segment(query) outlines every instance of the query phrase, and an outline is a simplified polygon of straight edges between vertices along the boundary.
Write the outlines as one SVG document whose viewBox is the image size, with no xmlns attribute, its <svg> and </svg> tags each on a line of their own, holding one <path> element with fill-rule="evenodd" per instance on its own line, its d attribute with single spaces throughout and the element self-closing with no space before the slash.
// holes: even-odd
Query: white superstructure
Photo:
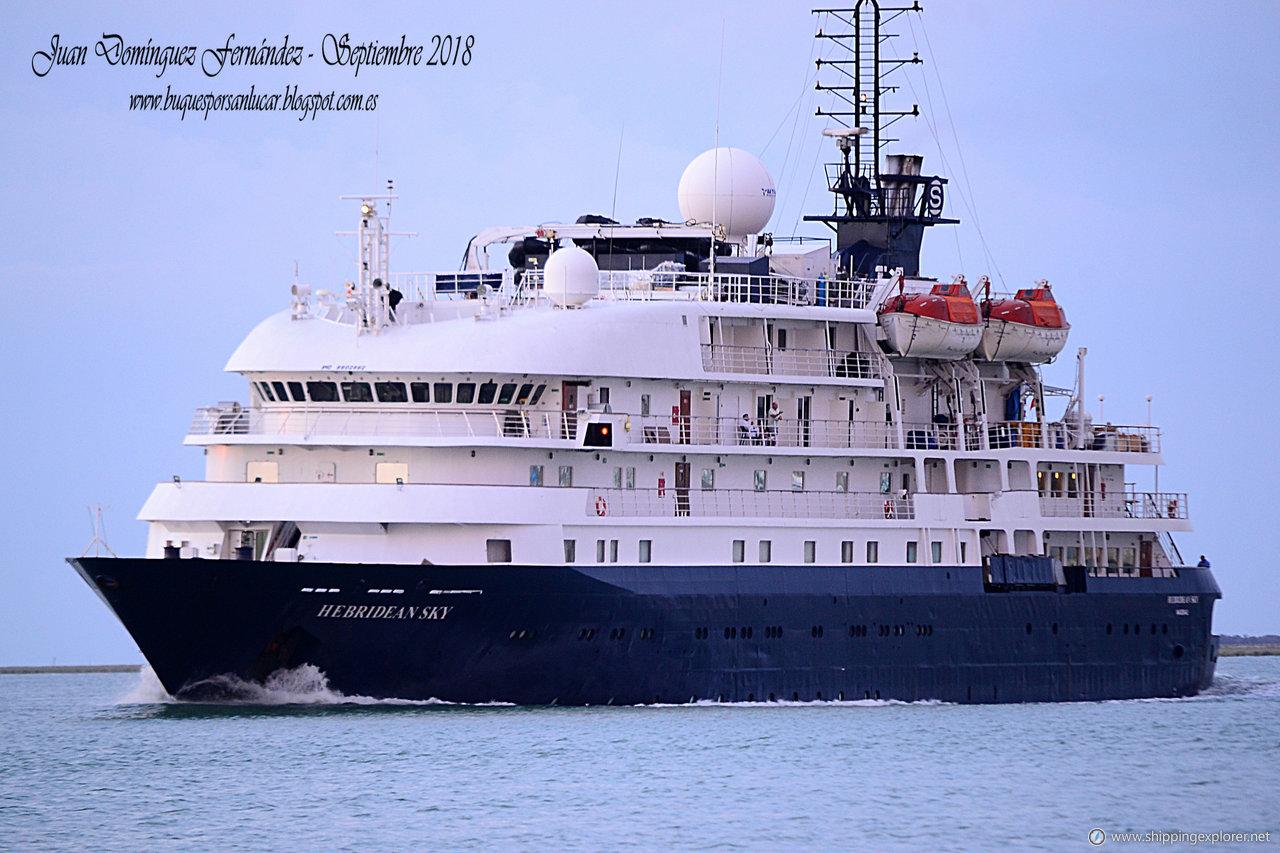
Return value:
<svg viewBox="0 0 1280 853">
<path fill-rule="evenodd" d="M 1185 494 L 1138 491 L 1128 481 L 1126 465 L 1162 465 L 1158 428 L 1091 424 L 1083 409 L 1083 353 L 1075 394 L 1045 387 L 1034 364 L 983 360 L 980 352 L 944 359 L 897 357 L 876 311 L 897 292 L 927 292 L 934 282 L 881 268 L 874 277 L 844 277 L 825 242 L 787 253 L 762 234 L 733 235 L 714 222 L 619 224 L 607 222 L 488 229 L 471 242 L 462 272 L 390 274 L 386 195 L 361 197 L 358 280 L 315 292 L 295 286 L 289 309 L 265 320 L 237 348 L 226 367 L 249 380 L 248 400 L 198 409 L 186 440 L 207 454 L 205 481 L 161 483 L 140 512 L 151 527 L 147 556 L 463 565 L 502 562 L 535 565 L 606 563 L 674 565 L 795 564 L 977 565 L 988 554 L 1045 555 L 1101 573 L 1151 576 L 1181 563 L 1167 534 L 1189 528 Z M 488 270 L 487 245 L 520 246 L 519 269 Z M 705 272 L 668 258 L 704 246 L 717 255 Z"/>
</svg>

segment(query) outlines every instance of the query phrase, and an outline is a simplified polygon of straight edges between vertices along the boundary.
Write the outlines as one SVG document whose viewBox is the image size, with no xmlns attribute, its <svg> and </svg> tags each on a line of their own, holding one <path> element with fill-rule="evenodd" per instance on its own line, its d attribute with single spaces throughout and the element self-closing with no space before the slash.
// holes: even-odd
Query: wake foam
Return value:
<svg viewBox="0 0 1280 853">
<path fill-rule="evenodd" d="M 382 699 L 358 695 L 348 695 L 332 688 L 325 673 L 310 663 L 295 668 L 275 671 L 262 683 L 246 680 L 231 674 L 221 674 L 184 686 L 176 697 L 169 695 L 149 665 L 140 671 L 138 682 L 118 703 L 127 705 L 164 704 L 216 704 L 256 706 L 323 705 L 362 705 L 426 706 L 456 704 L 434 699 L 422 700 Z"/>
</svg>

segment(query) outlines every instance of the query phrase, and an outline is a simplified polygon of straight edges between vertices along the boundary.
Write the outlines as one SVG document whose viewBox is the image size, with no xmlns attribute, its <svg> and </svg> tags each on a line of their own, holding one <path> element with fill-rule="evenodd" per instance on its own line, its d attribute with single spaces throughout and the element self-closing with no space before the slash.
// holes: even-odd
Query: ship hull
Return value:
<svg viewBox="0 0 1280 853">
<path fill-rule="evenodd" d="M 120 618 L 168 691 L 178 697 L 207 698 L 225 674 L 259 682 L 276 670 L 313 664 L 344 694 L 389 698 L 529 704 L 630 704 L 651 702 L 887 699 L 962 702 L 1069 701 L 1193 695 L 1211 684 L 1218 651 L 1210 620 L 1219 589 L 1208 569 L 1182 569 L 1178 578 L 1086 578 L 1078 571 L 1075 589 L 990 590 L 977 567 L 646 566 L 438 566 L 256 562 L 252 561 L 80 558 L 69 561 Z"/>
</svg>

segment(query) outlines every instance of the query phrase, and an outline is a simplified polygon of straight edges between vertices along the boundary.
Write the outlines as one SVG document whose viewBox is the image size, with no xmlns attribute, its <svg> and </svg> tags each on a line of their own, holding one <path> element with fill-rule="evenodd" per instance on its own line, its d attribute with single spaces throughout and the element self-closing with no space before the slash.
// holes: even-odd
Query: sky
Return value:
<svg viewBox="0 0 1280 853">
<path fill-rule="evenodd" d="M 0 665 L 142 662 L 128 634 L 63 560 L 81 553 L 93 538 L 89 505 L 103 506 L 107 541 L 116 554 L 142 554 L 147 530 L 135 515 L 157 481 L 202 478 L 204 457 L 181 443 L 196 407 L 248 397 L 244 379 L 221 371 L 234 347 L 263 317 L 286 308 L 296 262 L 301 283 L 330 288 L 355 275 L 351 209 L 338 195 L 377 192 L 395 180 L 392 228 L 419 232 L 392 244 L 392 270 L 456 270 L 467 240 L 484 226 L 572 220 L 584 212 L 679 219 L 675 188 L 686 164 L 718 141 L 760 155 L 779 188 L 771 233 L 825 235 L 799 216 L 830 211 L 820 164 L 834 158 L 813 87 L 819 18 L 797 2 L 496 3 L 447 1 L 431 4 L 20 4 L 0 32 L 0 165 L 10 200 L 0 213 L 0 287 L 10 319 L 0 340 L 14 410 L 0 421 L 3 466 Z M 886 29 L 900 34 L 885 51 L 925 59 L 894 80 L 899 108 L 919 104 L 923 117 L 894 124 L 898 151 L 923 154 L 925 172 L 949 176 L 947 211 L 962 224 L 930 229 L 921 260 L 925 275 L 990 275 L 998 290 L 1049 279 L 1073 326 L 1067 354 L 1045 370 L 1048 384 L 1073 386 L 1075 347 L 1086 346 L 1086 399 L 1096 418 L 1122 425 L 1148 422 L 1164 430 L 1160 489 L 1188 493 L 1194 532 L 1175 537 L 1185 557 L 1209 556 L 1224 594 L 1214 616 L 1218 633 L 1280 633 L 1280 589 L 1271 563 L 1280 457 L 1267 437 L 1280 418 L 1272 373 L 1280 345 L 1268 291 L 1277 265 L 1280 88 L 1271 52 L 1280 39 L 1280 4 L 940 2 Z M 285 39 L 312 55 L 293 68 L 226 66 L 213 78 L 196 66 L 111 65 L 93 46 L 113 33 L 130 45 L 282 45 Z M 279 93 L 377 95 L 374 111 L 189 113 L 129 110 L 131 94 Z M 323 62 L 326 34 L 347 41 L 434 45 L 433 36 L 473 39 L 467 64 L 355 68 Z M 86 47 L 84 64 L 44 66 L 55 33 L 61 45 Z M 1130 477 L 1149 490 L 1149 470 Z"/>
</svg>

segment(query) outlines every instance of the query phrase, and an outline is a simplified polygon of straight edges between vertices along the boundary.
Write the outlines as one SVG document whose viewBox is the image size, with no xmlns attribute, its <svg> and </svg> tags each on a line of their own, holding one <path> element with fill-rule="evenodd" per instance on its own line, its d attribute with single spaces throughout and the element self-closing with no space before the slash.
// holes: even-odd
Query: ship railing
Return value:
<svg viewBox="0 0 1280 853">
<path fill-rule="evenodd" d="M 1033 421 L 1007 421 L 989 424 L 987 431 L 989 446 L 993 449 L 1015 448 L 1074 449 L 1078 446 L 1079 424 L 1069 422 L 1040 423 Z M 1089 450 L 1141 453 L 1160 453 L 1161 435 L 1159 427 L 1144 425 L 1107 425 L 1094 425 L 1085 436 L 1084 449 Z M 980 449 L 974 445 L 968 449 Z"/>
<path fill-rule="evenodd" d="M 588 489 L 585 511 L 588 516 L 650 517 L 821 519 L 849 519 L 872 520 L 915 519 L 912 497 L 893 496 L 871 492 L 841 492 L 829 491 L 712 489 L 667 487 L 656 489 Z"/>
<path fill-rule="evenodd" d="M 835 350 L 744 346 L 717 344 L 701 344 L 703 370 L 712 373 L 806 376 L 876 380 L 883 378 L 880 356 L 873 353 Z"/>
<path fill-rule="evenodd" d="M 189 435 L 261 435 L 346 436 L 496 437 L 522 439 L 576 440 L 579 423 L 586 421 L 574 412 L 551 411 L 537 412 L 521 409 L 485 409 L 431 410 L 357 406 L 335 407 L 271 406 L 255 409 L 235 405 L 197 408 Z"/>
<path fill-rule="evenodd" d="M 1189 518 L 1187 493 L 1162 492 L 1115 491 L 1109 492 L 1098 491 L 1094 492 L 1080 492 L 1074 495 L 1040 495 L 1041 514 L 1046 517 L 1067 518 L 1117 518 L 1185 520 Z"/>
<path fill-rule="evenodd" d="M 882 421 L 814 420 L 800 420 L 792 418 L 764 419 L 705 416 L 685 416 L 675 414 L 659 416 L 631 416 L 631 441 L 652 444 L 742 446 L 768 447 L 865 448 L 896 449 L 898 445 L 897 431 L 893 424 Z"/>
<path fill-rule="evenodd" d="M 850 308 L 866 308 L 878 283 L 875 279 L 841 279 L 823 276 L 812 278 L 778 275 L 757 276 L 728 273 L 690 272 L 678 269 L 657 269 L 644 270 L 603 270 L 598 273 L 599 297 L 616 300 L 666 300 L 677 299 L 756 304 L 771 304 Z M 546 297 L 542 295 L 543 269 L 527 269 L 521 275 L 516 301 L 537 302 Z"/>
<path fill-rule="evenodd" d="M 422 301 L 457 298 L 469 298 L 482 292 L 482 287 L 491 291 L 499 291 L 511 283 L 513 270 L 466 270 L 446 272 L 413 272 L 391 273 L 389 286 L 403 294 L 406 299 Z"/>
</svg>

